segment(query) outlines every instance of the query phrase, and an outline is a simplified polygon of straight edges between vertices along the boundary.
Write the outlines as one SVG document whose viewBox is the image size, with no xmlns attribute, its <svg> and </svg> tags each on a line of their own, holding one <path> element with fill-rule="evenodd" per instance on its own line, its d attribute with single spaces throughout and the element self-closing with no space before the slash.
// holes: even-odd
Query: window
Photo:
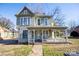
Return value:
<svg viewBox="0 0 79 59">
<path fill-rule="evenodd" d="M 25 25 L 24 21 L 26 20 L 23 18 L 22 19 L 22 25 Z"/>
<path fill-rule="evenodd" d="M 24 25 L 27 25 L 27 18 L 24 18 Z"/>
<path fill-rule="evenodd" d="M 17 21 L 17 25 L 20 25 L 20 19 L 18 17 Z"/>
<path fill-rule="evenodd" d="M 18 18 L 17 21 L 17 25 L 20 25 L 20 18 Z"/>
<path fill-rule="evenodd" d="M 47 18 L 45 18 L 45 25 L 48 25 Z"/>
<path fill-rule="evenodd" d="M 44 25 L 44 18 L 41 19 L 41 24 Z"/>
<path fill-rule="evenodd" d="M 20 25 L 22 25 L 22 22 L 23 18 L 21 16 L 20 18 Z"/>
<path fill-rule="evenodd" d="M 39 18 L 38 21 L 38 25 L 48 25 L 48 18 Z"/>
<path fill-rule="evenodd" d="M 24 14 L 27 14 L 27 10 L 24 10 Z"/>
<path fill-rule="evenodd" d="M 28 25 L 30 25 L 30 18 L 28 16 Z"/>
<path fill-rule="evenodd" d="M 39 18 L 38 21 L 38 25 L 43 25 L 44 23 L 44 18 Z"/>
<path fill-rule="evenodd" d="M 30 17 L 20 17 L 19 22 L 17 19 L 17 24 L 22 25 L 30 25 Z"/>
<path fill-rule="evenodd" d="M 23 37 L 22 35 L 23 39 L 28 39 L 28 30 L 23 30 Z"/>
<path fill-rule="evenodd" d="M 38 25 L 40 25 L 40 19 L 38 19 Z"/>
</svg>

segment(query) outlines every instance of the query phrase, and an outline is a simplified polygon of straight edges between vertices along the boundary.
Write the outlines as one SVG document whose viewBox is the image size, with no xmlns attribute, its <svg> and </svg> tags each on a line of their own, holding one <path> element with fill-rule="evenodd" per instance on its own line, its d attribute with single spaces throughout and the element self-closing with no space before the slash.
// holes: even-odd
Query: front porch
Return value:
<svg viewBox="0 0 79 59">
<path fill-rule="evenodd" d="M 67 32 L 66 28 L 56 28 L 58 27 L 54 28 L 46 27 L 45 28 L 43 27 L 39 28 L 33 27 L 29 27 L 28 30 L 28 43 L 32 43 L 41 42 L 41 43 L 46 42 L 67 42 L 67 38 L 68 40 L 67 36 Z"/>
</svg>

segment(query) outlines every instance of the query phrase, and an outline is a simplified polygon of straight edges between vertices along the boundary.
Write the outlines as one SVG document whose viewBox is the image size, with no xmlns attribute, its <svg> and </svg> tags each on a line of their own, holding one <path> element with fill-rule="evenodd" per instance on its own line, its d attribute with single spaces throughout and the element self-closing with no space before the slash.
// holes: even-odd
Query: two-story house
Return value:
<svg viewBox="0 0 79 59">
<path fill-rule="evenodd" d="M 16 15 L 16 19 L 17 17 L 16 21 L 17 27 L 19 33 L 18 40 L 19 43 L 24 43 L 28 42 L 28 43 L 43 42 L 47 42 L 45 41 L 51 40 L 55 42 L 55 39 L 60 37 L 64 37 L 65 36 L 66 38 L 65 34 L 66 36 L 66 31 L 67 27 L 64 27 L 54 26 L 54 20 L 52 20 L 52 16 L 44 14 L 45 13 L 37 13 L 31 12 L 33 11 L 26 7 L 23 7 L 22 10 L 20 10 Z"/>
</svg>

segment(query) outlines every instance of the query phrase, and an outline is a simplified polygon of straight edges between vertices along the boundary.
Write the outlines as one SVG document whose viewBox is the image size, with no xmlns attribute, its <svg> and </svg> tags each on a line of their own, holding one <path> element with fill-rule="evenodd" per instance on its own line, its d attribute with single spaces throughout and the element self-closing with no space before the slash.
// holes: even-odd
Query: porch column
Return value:
<svg viewBox="0 0 79 59">
<path fill-rule="evenodd" d="M 52 31 L 52 38 L 54 41 L 55 43 L 54 31 L 53 29 Z"/>
<path fill-rule="evenodd" d="M 54 40 L 54 30 L 52 30 L 52 37 Z"/>
<path fill-rule="evenodd" d="M 42 31 L 42 43 L 43 41 L 43 29 Z"/>
<path fill-rule="evenodd" d="M 60 30 L 58 30 L 58 38 L 60 38 Z"/>
<path fill-rule="evenodd" d="M 33 43 L 35 43 L 35 30 L 33 30 L 34 34 Z"/>
<path fill-rule="evenodd" d="M 65 41 L 67 42 L 68 39 L 67 34 L 67 29 L 65 29 Z"/>
<path fill-rule="evenodd" d="M 48 32 L 48 39 L 50 39 L 49 36 L 49 29 Z"/>
<path fill-rule="evenodd" d="M 30 34 L 30 30 L 28 30 L 28 44 L 29 42 Z"/>
</svg>

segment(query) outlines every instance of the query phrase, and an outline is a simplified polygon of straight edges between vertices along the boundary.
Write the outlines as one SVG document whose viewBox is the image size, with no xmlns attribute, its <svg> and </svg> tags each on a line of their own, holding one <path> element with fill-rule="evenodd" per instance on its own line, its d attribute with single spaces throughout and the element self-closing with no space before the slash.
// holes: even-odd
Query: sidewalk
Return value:
<svg viewBox="0 0 79 59">
<path fill-rule="evenodd" d="M 39 44 L 35 43 L 32 49 L 32 53 L 29 54 L 29 56 L 42 56 L 42 44 Z"/>
</svg>

